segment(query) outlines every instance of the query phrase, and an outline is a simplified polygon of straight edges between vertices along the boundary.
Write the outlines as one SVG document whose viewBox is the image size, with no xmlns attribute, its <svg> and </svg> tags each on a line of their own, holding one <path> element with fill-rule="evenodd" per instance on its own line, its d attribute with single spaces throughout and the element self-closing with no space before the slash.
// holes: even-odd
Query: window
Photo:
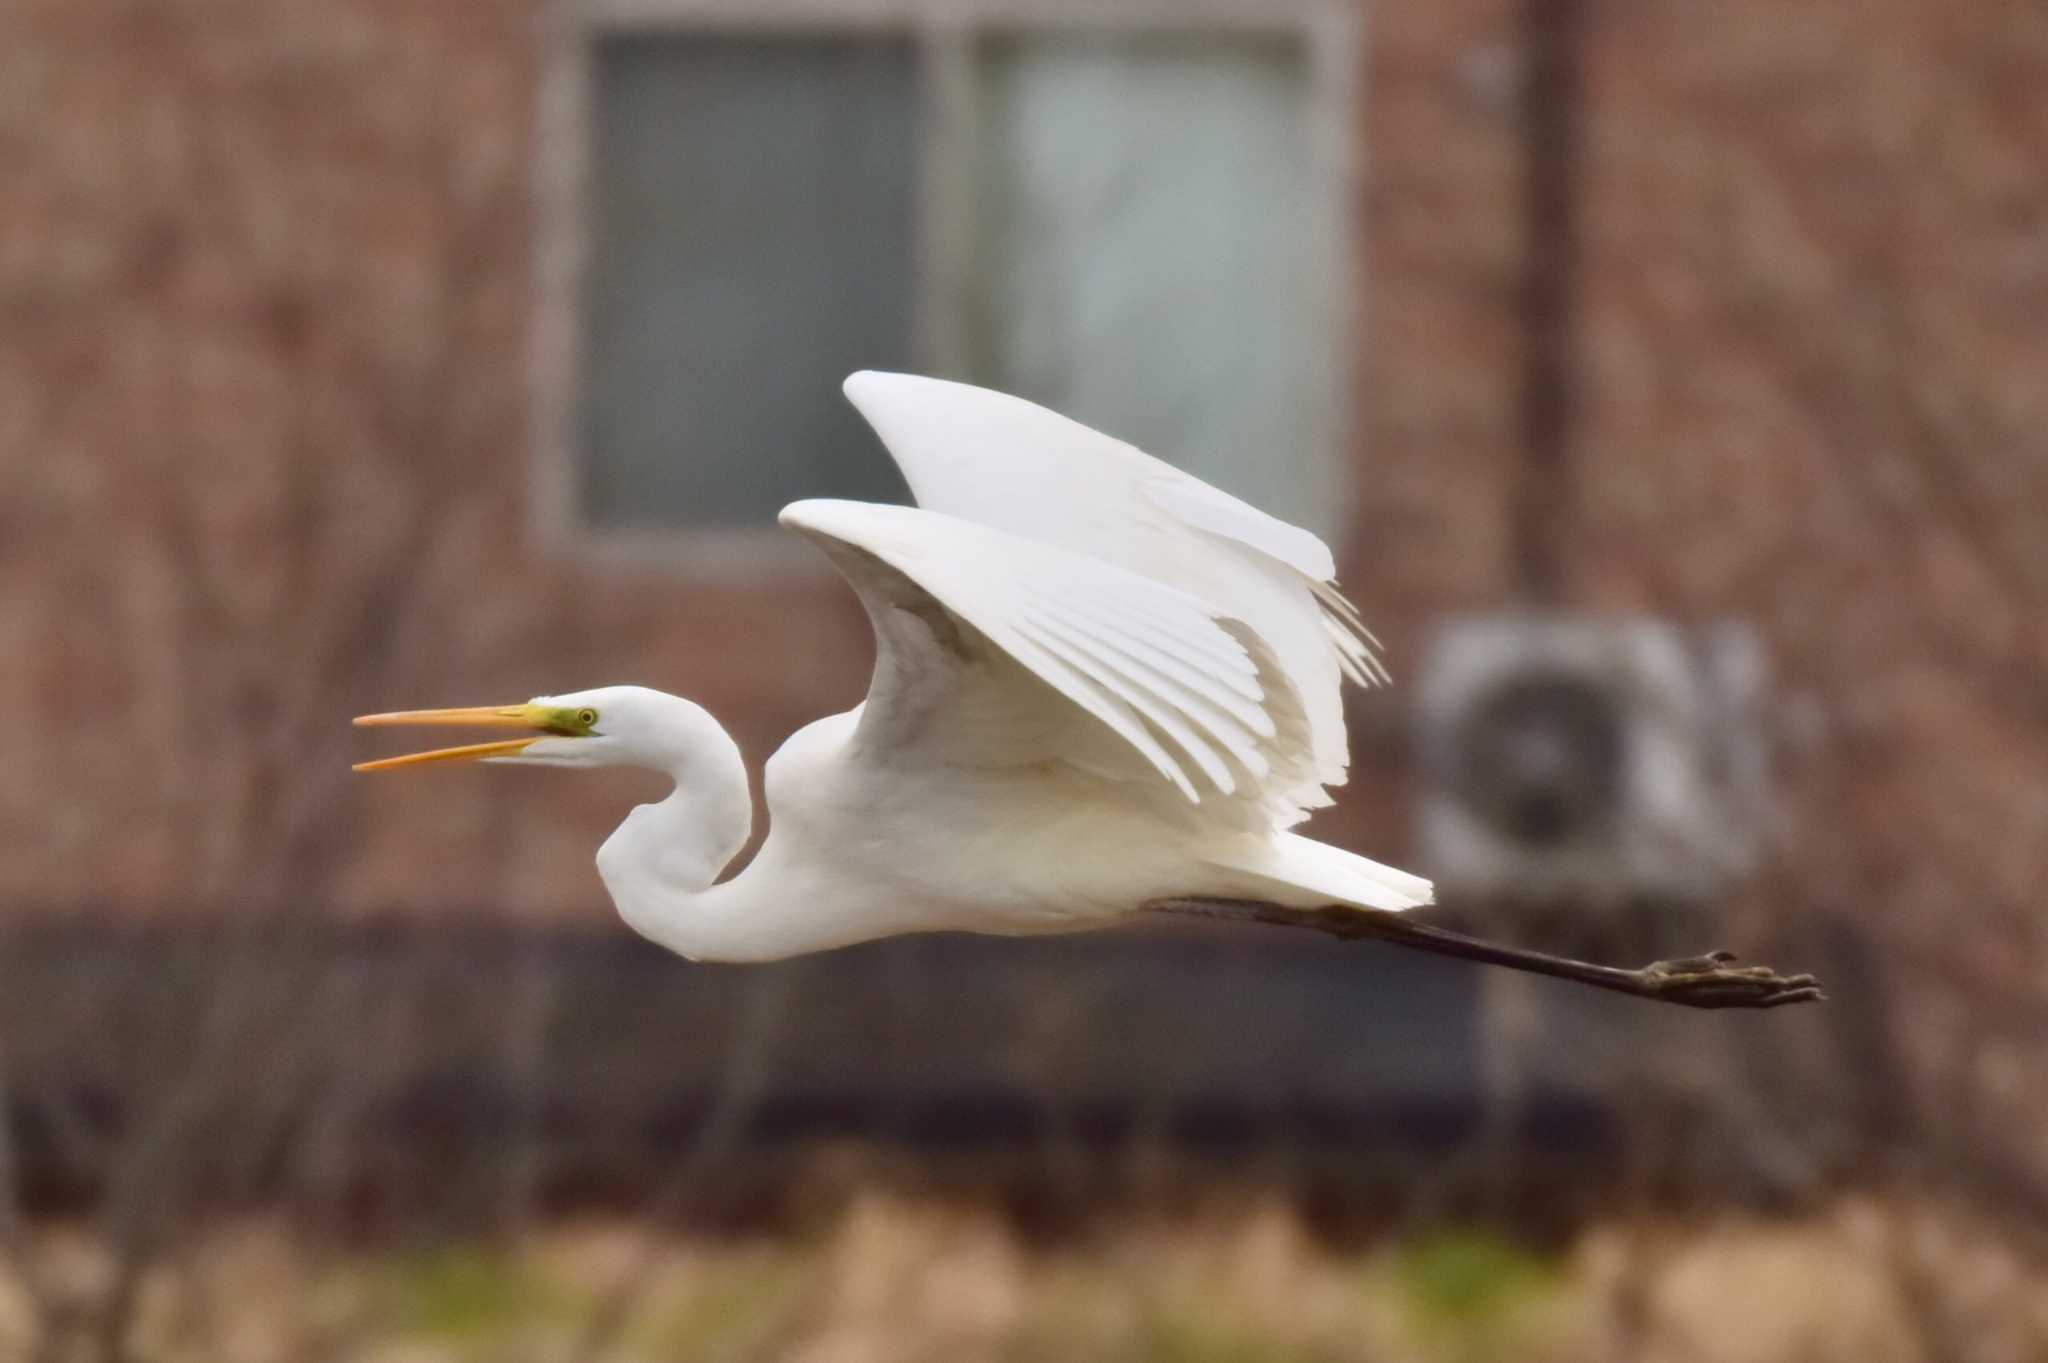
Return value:
<svg viewBox="0 0 2048 1363">
<path fill-rule="evenodd" d="M 1105 0 L 1071 11 L 1032 3 L 893 13 L 873 0 L 763 0 L 727 9 L 703 0 L 600 0 L 561 15 L 544 100 L 539 464 L 542 518 L 553 537 L 663 557 L 760 541 L 777 508 L 802 496 L 905 497 L 894 467 L 838 391 L 854 368 L 909 368 L 1010 390 L 1125 438 L 1281 515 L 1329 532 L 1342 502 L 1338 369 L 1349 297 L 1343 205 L 1354 40 L 1343 10 L 1244 0 L 1242 10 L 1142 10 Z"/>
<path fill-rule="evenodd" d="M 862 367 L 904 367 L 911 362 L 914 82 L 911 46 L 902 40 L 612 35 L 597 42 L 593 56 L 592 249 L 581 302 L 587 364 L 578 409 L 577 499 L 580 513 L 597 527 L 721 526 L 769 521 L 781 505 L 804 496 L 902 497 L 902 486 L 848 414 L 834 378 Z"/>
</svg>

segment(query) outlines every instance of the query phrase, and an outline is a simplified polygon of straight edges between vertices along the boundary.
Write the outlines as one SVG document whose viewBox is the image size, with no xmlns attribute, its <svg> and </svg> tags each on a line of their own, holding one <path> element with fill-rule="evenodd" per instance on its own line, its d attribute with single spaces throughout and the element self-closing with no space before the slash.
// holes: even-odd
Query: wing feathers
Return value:
<svg viewBox="0 0 2048 1363">
<path fill-rule="evenodd" d="M 1122 677 L 1198 724 L 1206 737 L 1222 744 L 1246 771 L 1256 779 L 1264 779 L 1271 765 L 1259 752 L 1257 737 L 1244 726 L 1207 703 L 1203 698 L 1170 677 L 1126 653 L 1113 638 L 1095 635 L 1049 618 L 1045 626 L 1062 632 L 1074 646 L 1090 654 L 1099 666 Z M 1273 729 L 1271 717 L 1264 717 L 1264 728 Z"/>
<path fill-rule="evenodd" d="M 1288 821 L 1300 816 L 1294 790 L 1313 761 L 1302 703 L 1277 660 L 1255 632 L 1187 593 L 1108 563 L 960 518 L 920 509 L 813 500 L 784 509 L 784 523 L 823 542 L 877 618 L 878 680 L 863 714 L 861 734 L 904 743 L 947 731 L 898 712 L 905 704 L 961 706 L 966 698 L 882 686 L 883 677 L 950 675 L 957 686 L 1024 685 L 971 665 L 970 655 L 956 648 L 949 659 L 898 658 L 895 652 L 937 649 L 937 632 L 894 628 L 889 612 L 942 610 L 985 639 L 1041 684 L 1101 722 L 1193 803 L 1207 795 Z"/>
<path fill-rule="evenodd" d="M 1209 742 L 1220 743 L 1255 780 L 1265 777 L 1271 765 L 1259 754 L 1253 734 L 1159 671 L 1135 659 L 1118 647 L 1117 641 L 1049 616 L 1038 616 L 1033 622 L 1062 637 L 1073 647 L 1087 654 L 1102 672 L 1116 677 L 1168 709 L 1177 721 L 1191 721 L 1201 729 L 1203 749 L 1214 754 Z M 1234 793 L 1235 781 L 1219 763 L 1211 778 L 1225 794 Z"/>
<path fill-rule="evenodd" d="M 1141 493 L 1155 505 L 1186 524 L 1246 546 L 1286 564 L 1314 582 L 1328 581 L 1336 573 L 1332 551 L 1315 534 L 1281 520 L 1207 484 L 1184 476 L 1147 478 L 1141 485 Z"/>
<path fill-rule="evenodd" d="M 1235 782 L 1224 762 L 1212 747 L 1194 735 L 1188 726 L 1153 694 L 1112 667 L 1102 666 L 1099 658 L 1091 657 L 1088 648 L 1061 636 L 1057 629 L 1040 620 L 1026 619 L 1017 621 L 1016 629 L 1102 686 L 1167 735 L 1195 762 L 1218 790 L 1227 795 L 1235 792 Z"/>
<path fill-rule="evenodd" d="M 1037 603 L 1040 609 L 1111 641 L 1119 653 L 1166 676 L 1207 703 L 1225 711 L 1240 724 L 1262 737 L 1272 738 L 1275 724 L 1260 704 L 1265 695 L 1256 680 L 1256 670 L 1245 676 L 1218 677 L 1213 670 L 1201 671 L 1173 652 L 1171 642 L 1163 649 L 1137 629 L 1091 611 L 1086 604 L 1043 600 Z"/>
<path fill-rule="evenodd" d="M 1177 635 L 1163 628 L 1159 622 L 1115 598 L 1089 598 L 1072 603 L 1078 608 L 1119 623 L 1125 630 L 1182 654 L 1193 653 L 1210 665 L 1209 673 L 1250 701 L 1257 702 L 1265 698 L 1257 679 L 1258 668 L 1246 649 L 1226 632 L 1211 636 Z"/>
<path fill-rule="evenodd" d="M 1331 581 L 1317 581 L 1310 584 L 1323 613 L 1324 627 L 1338 655 L 1340 665 L 1348 678 L 1365 687 L 1392 683 L 1391 674 L 1379 656 L 1382 646 L 1370 629 L 1365 626 L 1355 607 Z"/>
<path fill-rule="evenodd" d="M 1323 541 L 1125 443 L 1025 400 L 966 385 L 908 375 L 862 372 L 846 380 L 845 391 L 894 456 L 920 505 L 1081 553 L 1195 594 L 1229 618 L 1246 622 L 1268 646 L 1275 668 L 1299 694 L 1307 714 L 1315 760 L 1295 794 L 1302 803 L 1319 803 L 1318 785 L 1343 783 L 1349 760 L 1341 688 L 1345 678 L 1369 687 L 1389 680 L 1377 644 L 1333 586 L 1334 557 Z M 1248 677 L 1243 658 L 1222 662 L 1211 662 Z"/>
<path fill-rule="evenodd" d="M 1013 630 L 1007 640 L 997 640 L 1032 671 L 1103 722 L 1124 739 L 1180 790 L 1190 802 L 1200 803 L 1200 795 L 1180 764 L 1157 742 L 1130 708 L 1097 682 L 1086 675 L 1085 664 L 1078 669 L 1059 656 L 1059 652 L 1032 640 L 1027 631 Z"/>
</svg>

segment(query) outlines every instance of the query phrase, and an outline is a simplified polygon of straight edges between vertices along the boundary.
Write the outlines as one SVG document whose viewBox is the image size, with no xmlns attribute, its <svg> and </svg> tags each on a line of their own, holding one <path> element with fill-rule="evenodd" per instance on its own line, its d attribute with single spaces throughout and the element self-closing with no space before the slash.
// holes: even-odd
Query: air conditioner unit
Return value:
<svg viewBox="0 0 2048 1363">
<path fill-rule="evenodd" d="M 1737 623 L 1691 628 L 1654 620 L 1527 615 L 1462 618 L 1442 626 L 1425 651 L 1418 705 L 1423 776 L 1418 825 L 1421 865 L 1448 890 L 1468 897 L 1557 902 L 1706 898 L 1755 867 L 1769 823 L 1768 754 L 1762 710 L 1767 668 L 1755 631 Z"/>
</svg>

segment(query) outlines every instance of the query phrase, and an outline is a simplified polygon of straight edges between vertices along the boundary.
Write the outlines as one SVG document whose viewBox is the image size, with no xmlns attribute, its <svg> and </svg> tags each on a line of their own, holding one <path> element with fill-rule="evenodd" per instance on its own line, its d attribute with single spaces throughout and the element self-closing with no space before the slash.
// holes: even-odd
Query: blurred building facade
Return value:
<svg viewBox="0 0 2048 1363">
<path fill-rule="evenodd" d="M 353 712 L 499 700 L 628 679 L 691 695 L 727 722 L 756 764 L 793 728 L 862 694 L 868 626 L 830 570 L 763 528 L 784 495 L 889 493 L 892 474 L 835 389 L 850 367 L 921 367 L 1004 384 L 1093 420 L 1323 529 L 1402 678 L 1446 614 L 1517 607 L 1751 624 L 1774 660 L 1783 819 L 1770 870 L 1724 921 L 1742 947 L 1848 952 L 1867 1002 L 1782 1028 L 1814 1044 L 1842 1123 L 1961 1120 L 1994 1145 L 2048 1090 L 2037 1045 L 2048 966 L 2048 718 L 2045 714 L 2048 474 L 2048 16 L 2025 6 L 1895 3 L 1246 5 L 1125 0 L 989 9 L 828 0 L 788 8 L 635 0 L 594 4 L 28 0 L 0 16 L 0 452 L 0 668 L 14 712 L 0 774 L 0 904 L 11 918 L 79 910 L 163 918 L 235 908 L 371 919 L 482 908 L 520 923 L 607 923 L 590 855 L 626 803 L 619 775 L 455 771 L 371 784 L 350 778 Z M 1355 778 L 1320 833 L 1399 863 L 1413 810 L 1407 691 L 1357 697 Z"/>
</svg>

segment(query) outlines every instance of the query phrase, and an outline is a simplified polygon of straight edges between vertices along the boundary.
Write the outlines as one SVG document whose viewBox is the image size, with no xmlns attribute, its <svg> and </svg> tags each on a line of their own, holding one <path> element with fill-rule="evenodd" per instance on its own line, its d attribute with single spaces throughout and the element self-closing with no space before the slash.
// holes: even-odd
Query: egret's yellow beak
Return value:
<svg viewBox="0 0 2048 1363">
<path fill-rule="evenodd" d="M 431 763 L 515 756 L 547 736 L 582 736 L 589 728 L 576 724 L 576 712 L 534 704 L 513 705 L 392 712 L 355 717 L 354 724 L 366 727 L 413 725 L 482 726 L 536 731 L 530 736 L 438 749 L 353 764 L 357 772 L 380 771 Z"/>
</svg>

